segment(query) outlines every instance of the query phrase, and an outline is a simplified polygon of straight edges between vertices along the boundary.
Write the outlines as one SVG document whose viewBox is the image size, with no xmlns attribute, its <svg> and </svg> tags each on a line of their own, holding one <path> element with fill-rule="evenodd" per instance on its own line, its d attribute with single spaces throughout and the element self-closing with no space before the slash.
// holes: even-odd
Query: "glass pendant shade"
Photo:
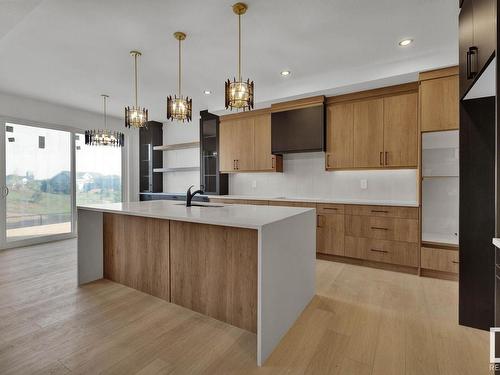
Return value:
<svg viewBox="0 0 500 375">
<path fill-rule="evenodd" d="M 102 94 L 103 101 L 104 129 L 97 129 L 89 130 L 85 131 L 85 144 L 93 146 L 107 146 L 124 147 L 124 134 L 121 132 L 109 130 L 107 127 L 107 101 L 108 95 Z"/>
<path fill-rule="evenodd" d="M 138 128 L 145 127 L 145 125 L 148 120 L 148 110 L 144 108 L 136 107 L 135 106 L 129 107 L 127 106 L 125 109 L 125 126 L 129 128 L 133 127 L 134 128 Z"/>
<path fill-rule="evenodd" d="M 187 121 L 191 121 L 192 117 L 192 99 L 174 96 L 175 97 L 169 96 L 167 98 L 167 119 L 174 120 L 183 121 L 181 122 Z"/>
<path fill-rule="evenodd" d="M 89 130 L 85 131 L 85 144 L 95 146 L 109 146 L 124 147 L 124 134 L 120 132 L 116 131 L 112 131 L 105 129 L 98 129 L 96 130 Z"/>
<path fill-rule="evenodd" d="M 181 95 L 181 42 L 186 39 L 186 34 L 179 31 L 174 33 L 174 38 L 178 40 L 178 95 L 170 96 L 167 97 L 167 119 L 173 121 L 175 120 L 185 122 L 190 122 L 192 119 L 192 99 L 186 96 Z"/>
<path fill-rule="evenodd" d="M 225 83 L 225 108 L 228 109 L 228 108 L 232 110 L 233 108 L 247 110 L 253 109 L 254 105 L 253 95 L 254 89 L 254 83 L 249 80 L 245 81 L 237 81 L 234 78 L 233 81 L 227 80 Z"/>
<path fill-rule="evenodd" d="M 238 17 L 238 79 L 234 78 L 232 82 L 229 78 L 225 83 L 225 108 L 231 110 L 235 109 L 240 110 L 250 110 L 254 108 L 254 82 L 248 79 L 244 81 L 241 74 L 241 17 L 247 10 L 247 5 L 243 3 L 237 3 L 233 5 L 233 11 Z"/>
<path fill-rule="evenodd" d="M 141 108 L 138 104 L 138 80 L 137 57 L 143 55 L 138 51 L 131 51 L 130 55 L 134 57 L 134 84 L 135 102 L 135 106 L 129 106 L 125 107 L 125 126 L 129 128 L 141 128 L 147 126 L 148 118 L 148 110 L 145 108 Z"/>
</svg>

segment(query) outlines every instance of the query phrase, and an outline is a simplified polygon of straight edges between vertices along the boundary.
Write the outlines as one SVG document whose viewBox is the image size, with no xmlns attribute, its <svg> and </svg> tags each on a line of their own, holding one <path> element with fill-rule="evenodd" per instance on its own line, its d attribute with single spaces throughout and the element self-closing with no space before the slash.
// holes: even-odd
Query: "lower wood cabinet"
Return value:
<svg viewBox="0 0 500 375">
<path fill-rule="evenodd" d="M 417 267 L 419 266 L 419 259 L 418 244 L 406 242 L 381 240 L 370 238 L 346 236 L 345 239 L 345 255 L 350 257 L 369 260 L 379 262 L 408 266 Z"/>
<path fill-rule="evenodd" d="M 316 231 L 317 235 L 317 252 L 320 253 L 334 255 L 344 255 L 344 214 L 319 214 L 317 217 L 317 227 Z"/>
<path fill-rule="evenodd" d="M 210 225 L 175 221 L 171 221 L 170 255 L 171 267 L 171 302 L 255 333 L 257 332 L 257 277 L 258 235 L 257 230 Z"/>
<path fill-rule="evenodd" d="M 104 278 L 111 280 L 165 300 L 170 301 L 170 275 L 169 252 L 169 221 L 165 220 L 117 214 L 103 213 L 103 248 Z"/>
<path fill-rule="evenodd" d="M 421 267 L 425 269 L 433 270 L 458 274 L 459 270 L 459 253 L 458 249 L 445 249 L 426 247 L 421 247 Z"/>
</svg>

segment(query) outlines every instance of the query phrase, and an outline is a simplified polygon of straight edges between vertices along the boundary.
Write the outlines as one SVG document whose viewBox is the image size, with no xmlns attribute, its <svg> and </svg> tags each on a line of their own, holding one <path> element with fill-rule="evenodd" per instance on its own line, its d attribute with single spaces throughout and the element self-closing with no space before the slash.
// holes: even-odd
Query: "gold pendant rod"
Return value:
<svg viewBox="0 0 500 375">
<path fill-rule="evenodd" d="M 179 58 L 178 75 L 178 89 L 179 99 L 181 96 L 181 39 L 179 39 Z"/>
<path fill-rule="evenodd" d="M 242 78 L 241 80 L 241 14 L 238 14 L 238 30 L 239 38 L 238 45 L 239 43 L 238 50 L 238 79 L 241 83 Z"/>
<path fill-rule="evenodd" d="M 138 87 L 137 89 L 138 84 L 138 80 L 137 65 L 137 54 L 135 54 L 134 57 L 134 64 L 135 82 L 135 105 L 137 109 L 138 107 Z"/>
</svg>

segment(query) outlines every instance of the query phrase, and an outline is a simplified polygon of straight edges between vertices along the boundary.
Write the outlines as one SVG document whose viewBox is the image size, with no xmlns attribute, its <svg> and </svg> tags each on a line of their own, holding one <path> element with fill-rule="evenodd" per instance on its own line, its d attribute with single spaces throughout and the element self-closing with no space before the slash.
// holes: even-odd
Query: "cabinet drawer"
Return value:
<svg viewBox="0 0 500 375">
<path fill-rule="evenodd" d="M 458 250 L 439 249 L 437 248 L 421 247 L 421 267 L 427 269 L 436 270 L 446 272 L 457 273 L 458 275 L 459 269 L 459 254 Z"/>
<path fill-rule="evenodd" d="M 320 214 L 344 214 L 344 205 L 340 204 L 326 204 L 318 203 L 317 206 L 317 213 Z"/>
<path fill-rule="evenodd" d="M 346 236 L 345 239 L 345 255 L 350 257 L 374 261 L 409 266 L 418 267 L 419 263 L 418 245 L 413 243 L 392 241 Z"/>
<path fill-rule="evenodd" d="M 345 226 L 346 234 L 355 237 L 363 237 L 367 238 L 418 243 L 419 231 L 418 220 L 414 219 L 410 219 L 378 217 L 355 215 L 345 215 Z"/>
<path fill-rule="evenodd" d="M 418 207 L 405 207 L 383 206 L 374 206 L 352 205 L 345 205 L 345 213 L 351 215 L 373 216 L 378 217 L 392 217 L 397 218 L 418 219 Z"/>
</svg>

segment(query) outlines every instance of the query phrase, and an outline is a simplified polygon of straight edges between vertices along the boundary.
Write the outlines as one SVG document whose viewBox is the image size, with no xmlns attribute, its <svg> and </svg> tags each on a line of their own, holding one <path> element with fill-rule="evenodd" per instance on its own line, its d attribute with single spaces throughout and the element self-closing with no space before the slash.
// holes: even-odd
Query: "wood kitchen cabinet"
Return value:
<svg viewBox="0 0 500 375">
<path fill-rule="evenodd" d="M 344 213 L 343 206 L 341 205 L 318 204 L 317 207 L 317 241 L 316 241 L 318 253 L 333 255 L 344 255 Z"/>
<path fill-rule="evenodd" d="M 338 97 L 332 97 L 327 107 L 327 151 L 325 157 L 325 166 L 327 170 L 343 169 L 404 168 L 416 168 L 418 164 L 418 100 L 417 83 L 412 83 L 345 95 Z"/>
<path fill-rule="evenodd" d="M 426 72 L 419 74 L 420 84 L 419 88 L 420 106 L 421 132 L 435 131 L 454 130 L 459 128 L 459 84 L 458 67 L 448 68 Z"/>
<path fill-rule="evenodd" d="M 354 167 L 359 168 L 371 168 L 383 166 L 384 134 L 384 99 L 373 99 L 353 103 L 353 110 L 354 132 Z"/>
<path fill-rule="evenodd" d="M 418 97 L 417 93 L 408 93 L 410 94 L 397 95 L 384 98 L 384 163 L 385 167 L 417 167 L 418 131 L 417 119 L 418 103 Z"/>
<path fill-rule="evenodd" d="M 219 149 L 220 155 L 220 172 L 244 172 L 265 171 L 282 172 L 282 156 L 271 155 L 271 116 L 269 110 L 260 110 L 240 114 L 221 116 L 220 129 Z"/>
<path fill-rule="evenodd" d="M 353 103 L 342 103 L 331 105 L 327 107 L 327 141 L 326 168 L 352 168 L 354 165 L 354 120 Z"/>
</svg>

